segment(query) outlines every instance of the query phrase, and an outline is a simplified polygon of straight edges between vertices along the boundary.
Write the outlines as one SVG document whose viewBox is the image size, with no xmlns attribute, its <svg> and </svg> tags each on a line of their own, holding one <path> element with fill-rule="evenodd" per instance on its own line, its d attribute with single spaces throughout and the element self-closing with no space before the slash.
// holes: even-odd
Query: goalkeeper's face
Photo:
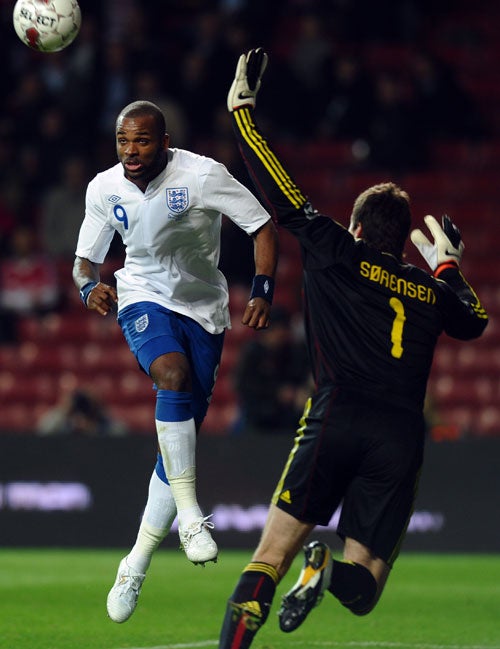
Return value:
<svg viewBox="0 0 500 649">
<path fill-rule="evenodd" d="M 148 115 L 133 117 L 123 117 L 118 120 L 116 130 L 116 146 L 118 158 L 123 166 L 125 177 L 138 186 L 144 191 L 148 183 L 160 173 L 166 166 L 169 141 L 169 135 L 159 133 L 153 117 Z"/>
</svg>

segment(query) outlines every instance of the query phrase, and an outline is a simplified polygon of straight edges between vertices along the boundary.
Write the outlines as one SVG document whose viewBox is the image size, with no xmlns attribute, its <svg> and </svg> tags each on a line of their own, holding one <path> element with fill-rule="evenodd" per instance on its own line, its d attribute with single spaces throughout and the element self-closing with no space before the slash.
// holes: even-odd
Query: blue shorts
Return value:
<svg viewBox="0 0 500 649">
<path fill-rule="evenodd" d="M 119 313 L 118 320 L 128 344 L 144 372 L 150 376 L 150 366 L 155 359 L 166 353 L 177 352 L 185 354 L 190 365 L 193 397 L 193 410 L 196 423 L 199 425 L 205 416 L 214 387 L 223 347 L 224 334 L 211 334 L 193 319 L 151 302 L 139 302 L 126 307 Z"/>
</svg>

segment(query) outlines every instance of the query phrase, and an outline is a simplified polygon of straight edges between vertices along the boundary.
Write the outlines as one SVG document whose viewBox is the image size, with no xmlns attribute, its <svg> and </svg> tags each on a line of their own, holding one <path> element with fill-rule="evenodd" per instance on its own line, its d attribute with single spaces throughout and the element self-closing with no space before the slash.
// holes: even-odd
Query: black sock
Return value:
<svg viewBox="0 0 500 649">
<path fill-rule="evenodd" d="M 247 649 L 251 644 L 256 633 L 265 622 L 268 616 L 279 578 L 275 569 L 268 564 L 253 562 L 245 568 L 237 584 L 234 592 L 228 601 L 219 641 L 219 649 Z"/>
<path fill-rule="evenodd" d="M 355 615 L 364 615 L 370 611 L 377 592 L 377 582 L 369 570 L 365 567 L 357 563 L 334 560 L 330 585 L 328 589 L 341 603 L 352 611 Z"/>
</svg>

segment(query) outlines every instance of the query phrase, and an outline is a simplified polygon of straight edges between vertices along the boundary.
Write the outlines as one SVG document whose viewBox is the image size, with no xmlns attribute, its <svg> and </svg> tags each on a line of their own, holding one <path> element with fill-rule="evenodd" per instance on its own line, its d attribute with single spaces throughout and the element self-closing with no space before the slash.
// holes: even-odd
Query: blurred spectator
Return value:
<svg viewBox="0 0 500 649">
<path fill-rule="evenodd" d="M 293 435 L 298 425 L 311 385 L 311 377 L 305 343 L 294 339 L 290 314 L 282 307 L 275 305 L 272 312 L 271 326 L 257 337 L 253 338 L 242 348 L 235 372 L 235 387 L 239 401 L 241 416 L 235 427 L 235 432 L 265 434 L 286 434 Z"/>
<path fill-rule="evenodd" d="M 331 58 L 325 74 L 327 91 L 324 99 L 321 103 L 326 107 L 322 116 L 320 115 L 319 125 L 316 134 L 321 137 L 340 139 L 346 138 L 351 139 L 366 137 L 368 126 L 370 121 L 369 116 L 374 100 L 374 89 L 372 80 L 360 57 L 349 54 L 339 54 Z"/>
<path fill-rule="evenodd" d="M 179 80 L 179 98 L 184 107 L 193 141 L 190 145 L 196 147 L 198 138 L 206 138 L 212 135 L 212 130 L 216 122 L 216 113 L 219 107 L 224 107 L 228 84 L 232 80 L 234 66 L 242 52 L 254 45 L 250 35 L 251 26 L 247 23 L 243 23 L 237 18 L 226 18 L 221 11 L 208 10 L 198 14 L 186 32 L 185 48 Z"/>
<path fill-rule="evenodd" d="M 131 101 L 131 91 L 129 61 L 129 52 L 125 43 L 117 42 L 112 42 L 105 47 L 103 64 L 101 74 L 101 81 L 102 85 L 101 92 L 100 126 L 101 134 L 109 134 L 114 132 L 116 116 L 124 105 Z"/>
<path fill-rule="evenodd" d="M 60 303 L 61 294 L 55 266 L 53 261 L 44 253 L 38 249 L 34 230 L 28 226 L 19 226 L 13 231 L 9 244 L 9 250 L 7 255 L 0 263 L 0 334 L 5 342 L 11 342 L 16 339 L 17 320 L 21 317 L 32 315 L 42 315 L 56 310 Z"/>
<path fill-rule="evenodd" d="M 346 35 L 350 42 L 387 43 L 402 43 L 413 42 L 417 36 L 423 20 L 429 13 L 430 5 L 437 5 L 442 4 L 434 2 L 430 3 L 426 0 L 380 0 L 376 3 L 371 0 L 355 0 L 342 3 L 345 9 Z"/>
<path fill-rule="evenodd" d="M 300 120 L 296 126 L 307 135 L 313 133 L 321 114 L 326 82 L 325 75 L 325 69 L 332 53 L 332 44 L 327 36 L 323 17 L 314 13 L 307 13 L 299 18 L 297 37 L 291 45 L 291 50 L 288 57 L 288 63 L 295 82 L 295 88 L 294 93 L 307 99 L 302 102 Z"/>
<path fill-rule="evenodd" d="M 252 47 L 256 44 L 266 47 L 265 39 L 261 37 L 262 30 L 271 31 L 268 39 L 270 43 L 266 49 L 271 55 L 271 62 L 266 72 L 268 84 L 266 93 L 259 98 L 260 123 L 265 125 L 267 120 L 274 138 L 295 141 L 315 136 L 329 96 L 329 79 L 327 73 L 333 53 L 337 24 L 334 19 L 336 8 L 333 3 L 322 3 L 321 7 L 314 2 L 299 2 L 261 3 L 264 14 L 260 15 L 257 7 L 252 7 L 258 26 Z M 272 20 L 268 22 L 268 12 L 271 12 Z"/>
<path fill-rule="evenodd" d="M 43 197 L 39 220 L 41 240 L 43 248 L 47 253 L 55 257 L 73 259 L 79 230 L 85 213 L 85 197 L 86 189 L 89 179 L 86 158 L 78 156 L 73 156 L 63 161 L 62 176 L 60 182 L 51 188 Z"/>
<path fill-rule="evenodd" d="M 44 190 L 41 155 L 41 148 L 36 144 L 38 140 L 34 139 L 34 143 L 22 146 L 17 152 L 12 170 L 8 169 L 6 175 L 5 193 L 12 209 L 16 213 L 16 222 L 34 227 L 38 219 L 41 195 Z"/>
<path fill-rule="evenodd" d="M 486 136 L 487 130 L 484 121 L 480 115 L 477 107 L 458 82 L 452 69 L 442 61 L 423 51 L 417 51 L 412 58 L 411 63 L 416 102 L 416 107 L 420 120 L 425 126 L 429 135 L 433 137 L 477 139 Z"/>
<path fill-rule="evenodd" d="M 17 140 L 17 147 L 24 144 L 29 144 L 33 142 L 37 135 L 39 116 L 48 102 L 48 95 L 47 90 L 43 85 L 41 78 L 36 67 L 32 67 L 17 76 L 16 80 L 17 84 L 7 96 L 6 105 L 6 109 L 14 127 Z"/>
<path fill-rule="evenodd" d="M 325 65 L 332 52 L 332 45 L 325 32 L 324 20 L 321 16 L 313 13 L 307 13 L 298 20 L 299 32 L 295 40 L 291 45 L 291 51 L 289 57 L 290 66 L 294 74 L 303 87 L 313 91 L 324 82 L 323 74 Z"/>
<path fill-rule="evenodd" d="M 401 80 L 395 75 L 387 72 L 380 72 L 375 79 L 375 100 L 368 118 L 368 132 L 367 139 L 369 164 L 374 168 L 387 170 L 393 173 L 404 172 L 421 168 L 425 163 L 427 156 L 427 141 L 415 106 L 410 97 L 406 96 Z"/>
<path fill-rule="evenodd" d="M 88 390 L 79 389 L 65 394 L 60 403 L 42 415 L 36 426 L 36 433 L 41 436 L 58 435 L 69 435 L 89 437 L 120 436 L 127 434 L 128 430 L 123 422 L 114 419 L 97 396 Z"/>
<path fill-rule="evenodd" d="M 67 156 L 81 148 L 81 138 L 86 136 L 80 128 L 73 133 L 69 127 L 67 115 L 58 104 L 51 104 L 41 113 L 38 120 L 39 128 L 36 140 L 36 145 L 40 155 L 40 167 L 38 172 L 41 186 L 44 189 L 54 181 L 59 175 L 62 163 Z"/>
<path fill-rule="evenodd" d="M 0 192 L 0 258 L 3 258 L 7 252 L 8 242 L 15 225 L 15 219 L 13 211 L 10 208 L 8 201 L 4 200 L 4 196 Z"/>
<path fill-rule="evenodd" d="M 100 50 L 98 28 L 96 18 L 89 13 L 89 9 L 85 6 L 85 18 L 82 22 L 81 28 L 77 38 L 65 52 L 65 56 L 51 57 L 43 57 L 42 62 L 42 73 L 47 89 L 51 91 L 52 98 L 63 111 L 67 117 L 72 133 L 72 142 L 76 138 L 81 141 L 83 135 L 88 138 L 88 131 L 81 128 L 82 120 L 87 120 L 90 111 L 94 109 L 96 102 L 96 92 L 100 70 Z"/>
<path fill-rule="evenodd" d="M 167 130 L 171 135 L 170 143 L 172 147 L 183 148 L 187 148 L 189 144 L 189 124 L 186 119 L 184 110 L 176 99 L 165 92 L 160 73 L 149 69 L 140 69 L 136 74 L 134 78 L 133 91 L 135 99 L 147 100 L 152 102 L 160 107 L 166 118 L 167 126 Z"/>
<path fill-rule="evenodd" d="M 123 34 L 108 35 L 109 41 L 126 43 L 128 53 L 129 63 L 135 71 L 137 65 L 148 67 L 159 70 L 158 63 L 160 52 L 160 48 L 165 38 L 165 34 L 159 33 L 156 38 L 152 38 L 153 28 L 152 23 L 156 22 L 158 18 L 157 12 L 153 12 L 141 3 L 136 1 L 126 2 L 120 0 L 115 3 L 115 11 L 110 21 L 115 22 L 115 13 L 117 8 L 124 20 L 122 28 Z"/>
</svg>

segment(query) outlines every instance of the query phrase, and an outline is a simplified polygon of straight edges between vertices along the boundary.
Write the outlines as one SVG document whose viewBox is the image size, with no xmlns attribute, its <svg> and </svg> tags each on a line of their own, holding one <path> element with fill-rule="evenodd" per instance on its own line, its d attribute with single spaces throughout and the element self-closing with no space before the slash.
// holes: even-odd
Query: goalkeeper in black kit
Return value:
<svg viewBox="0 0 500 649">
<path fill-rule="evenodd" d="M 300 244 L 303 272 L 305 328 L 315 387 L 303 410 L 292 448 L 274 493 L 261 540 L 229 599 L 220 635 L 219 649 L 246 649 L 268 616 L 276 588 L 305 542 L 304 564 L 295 586 L 283 597 L 278 614 L 280 627 L 285 632 L 295 631 L 327 591 L 357 616 L 367 614 L 376 606 L 401 546 L 413 508 L 423 457 L 425 430 L 423 404 L 435 346 L 442 332 L 460 340 L 479 338 L 489 320 L 478 298 L 459 270 L 463 246 L 459 231 L 447 216 L 439 223 L 432 215 L 424 218 L 433 240 L 418 229 L 411 232 L 411 239 L 429 265 L 432 275 L 402 261 L 403 249 L 411 228 L 409 196 L 391 181 L 368 188 L 355 199 L 348 230 L 330 217 L 319 214 L 291 177 L 253 121 L 256 97 L 268 56 L 259 48 L 241 56 L 228 97 L 228 107 L 243 157 L 259 193 L 279 225 L 295 236 Z M 340 503 L 342 507 L 337 532 L 343 542 L 343 559 L 334 559 L 328 545 L 307 539 L 316 525 L 327 525 Z"/>
</svg>

